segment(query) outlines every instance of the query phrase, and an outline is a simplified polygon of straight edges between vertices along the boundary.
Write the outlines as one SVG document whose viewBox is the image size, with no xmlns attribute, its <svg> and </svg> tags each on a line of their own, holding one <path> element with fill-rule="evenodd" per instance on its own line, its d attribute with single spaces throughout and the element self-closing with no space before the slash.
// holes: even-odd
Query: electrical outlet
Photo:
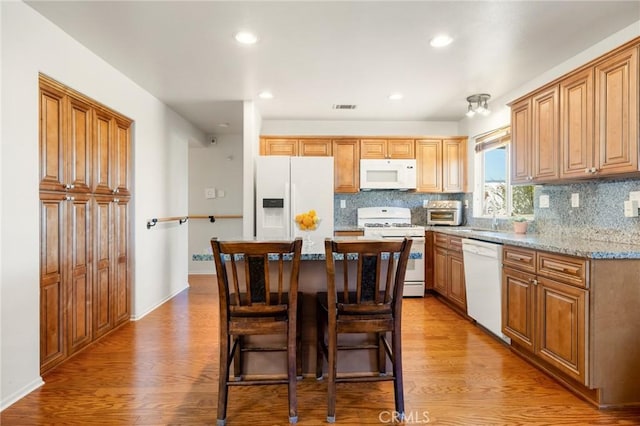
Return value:
<svg viewBox="0 0 640 426">
<path fill-rule="evenodd" d="M 549 208 L 549 202 L 550 204 L 549 195 L 540 195 L 539 200 L 539 207 L 542 208 Z"/>
<path fill-rule="evenodd" d="M 226 194 L 224 190 L 218 190 L 217 192 L 217 196 L 220 197 L 225 197 Z"/>
<path fill-rule="evenodd" d="M 576 208 L 579 207 L 579 193 L 572 193 L 571 196 L 571 206 L 572 208 Z"/>
<path fill-rule="evenodd" d="M 464 200 L 464 206 L 465 208 L 469 208 L 469 200 Z"/>
<path fill-rule="evenodd" d="M 342 209 L 346 208 L 346 200 L 340 200 L 340 208 Z"/>
<path fill-rule="evenodd" d="M 640 206 L 640 191 L 631 191 L 629 194 L 629 200 L 633 201 L 633 200 L 637 201 Z"/>
<path fill-rule="evenodd" d="M 423 202 L 423 208 L 427 208 L 428 206 L 428 199 L 424 199 Z"/>
</svg>

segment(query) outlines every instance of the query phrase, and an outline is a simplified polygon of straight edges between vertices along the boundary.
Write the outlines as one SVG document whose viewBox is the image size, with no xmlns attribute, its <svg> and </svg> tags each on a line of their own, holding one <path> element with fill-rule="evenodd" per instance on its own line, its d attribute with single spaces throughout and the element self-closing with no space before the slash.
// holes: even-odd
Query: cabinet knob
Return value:
<svg viewBox="0 0 640 426">
<path fill-rule="evenodd" d="M 118 198 L 114 198 L 113 201 L 115 203 L 119 203 L 119 199 Z"/>
<path fill-rule="evenodd" d="M 75 197 L 71 196 L 66 196 L 65 199 L 67 201 L 74 201 L 75 199 Z"/>
<path fill-rule="evenodd" d="M 65 189 L 72 189 L 76 186 L 73 184 L 65 184 Z"/>
<path fill-rule="evenodd" d="M 112 193 L 115 194 L 119 193 L 119 189 L 117 188 L 116 188 L 112 190 Z"/>
<path fill-rule="evenodd" d="M 537 279 L 530 279 L 531 284 L 536 285 L 537 287 L 538 283 Z"/>
</svg>

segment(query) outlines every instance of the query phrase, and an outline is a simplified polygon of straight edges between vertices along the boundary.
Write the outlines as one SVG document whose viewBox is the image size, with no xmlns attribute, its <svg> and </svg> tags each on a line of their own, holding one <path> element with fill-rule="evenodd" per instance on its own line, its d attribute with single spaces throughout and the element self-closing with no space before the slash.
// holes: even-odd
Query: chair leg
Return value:
<svg viewBox="0 0 640 426">
<path fill-rule="evenodd" d="M 337 329 L 328 326 L 328 363 L 328 383 L 327 385 L 328 401 L 327 422 L 331 423 L 335 423 L 336 415 L 335 417 L 336 407 L 336 387 L 337 365 Z"/>
<path fill-rule="evenodd" d="M 385 333 L 377 333 L 376 338 L 377 338 L 378 352 L 378 370 L 380 375 L 382 376 L 386 375 L 386 352 L 385 347 L 383 343 L 383 339 L 385 338 Z"/>
<path fill-rule="evenodd" d="M 243 360 L 242 350 L 244 343 L 244 336 L 237 336 L 233 339 L 237 342 L 234 355 L 234 378 L 237 382 L 243 379 L 243 367 L 244 369 Z"/>
<path fill-rule="evenodd" d="M 298 303 L 297 319 L 296 330 L 296 375 L 298 379 L 303 379 L 302 362 L 302 309 L 301 296 L 299 296 Z"/>
<path fill-rule="evenodd" d="M 228 395 L 228 391 L 229 365 L 230 365 L 229 354 L 230 339 L 228 335 L 224 336 L 221 336 L 220 343 L 219 379 L 218 403 L 217 412 L 217 426 L 224 426 L 226 423 L 226 414 Z M 225 325 L 221 325 L 222 328 Z"/>
<path fill-rule="evenodd" d="M 401 335 L 400 330 L 394 330 L 392 333 L 392 359 L 394 382 L 394 392 L 396 412 L 399 413 L 400 419 L 404 420 L 405 413 L 404 412 L 404 403 L 403 380 L 402 355 Z"/>
<path fill-rule="evenodd" d="M 323 371 L 324 353 L 323 349 L 324 343 L 325 323 L 326 319 L 322 312 L 323 310 L 320 304 L 318 302 L 316 309 L 317 309 L 316 314 L 317 336 L 316 343 L 317 347 L 316 356 L 316 380 L 322 380 L 323 376 Z"/>
<path fill-rule="evenodd" d="M 297 405 L 297 396 L 296 392 L 297 380 L 297 363 L 298 365 L 297 349 L 298 345 L 297 340 L 297 331 L 295 334 L 288 331 L 288 338 L 287 352 L 288 364 L 288 382 L 289 416 L 289 422 L 293 424 L 298 422 Z"/>
</svg>

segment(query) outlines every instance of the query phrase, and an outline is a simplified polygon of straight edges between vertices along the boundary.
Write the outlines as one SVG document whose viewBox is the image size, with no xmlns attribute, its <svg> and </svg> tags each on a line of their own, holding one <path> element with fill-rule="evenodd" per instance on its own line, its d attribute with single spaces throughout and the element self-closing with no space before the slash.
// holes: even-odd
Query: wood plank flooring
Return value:
<svg viewBox="0 0 640 426">
<path fill-rule="evenodd" d="M 217 301 L 213 277 L 192 277 L 190 288 L 139 321 L 128 324 L 71 359 L 44 377 L 45 385 L 0 413 L 0 425 L 84 425 L 107 424 L 130 425 L 208 425 L 216 423 L 218 355 Z M 512 353 L 504 346 L 433 298 L 405 299 L 403 324 L 406 424 L 471 425 L 640 425 L 640 409 L 599 411 Z M 338 384 L 337 425 L 392 424 L 393 396 L 391 382 L 367 384 Z M 287 386 L 231 388 L 227 425 L 287 425 Z M 326 416 L 326 382 L 309 377 L 298 382 L 299 425 L 324 425 Z"/>
</svg>

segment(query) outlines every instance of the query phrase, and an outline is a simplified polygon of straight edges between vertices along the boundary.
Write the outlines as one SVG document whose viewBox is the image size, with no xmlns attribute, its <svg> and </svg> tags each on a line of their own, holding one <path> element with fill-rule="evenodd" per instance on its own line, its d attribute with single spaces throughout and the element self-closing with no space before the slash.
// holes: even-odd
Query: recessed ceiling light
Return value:
<svg viewBox="0 0 640 426">
<path fill-rule="evenodd" d="M 257 42 L 258 38 L 254 33 L 246 31 L 241 31 L 236 33 L 234 37 L 239 43 L 249 45 L 254 44 Z"/>
<path fill-rule="evenodd" d="M 441 34 L 436 36 L 430 40 L 430 45 L 435 48 L 439 48 L 444 47 L 450 44 L 453 40 L 451 37 L 445 34 Z"/>
<path fill-rule="evenodd" d="M 271 99 L 273 98 L 273 94 L 271 92 L 267 91 L 264 91 L 258 94 L 259 98 L 264 99 Z"/>
<path fill-rule="evenodd" d="M 403 98 L 403 94 L 401 93 L 397 93 L 397 92 L 389 95 L 389 100 L 401 100 Z"/>
</svg>

